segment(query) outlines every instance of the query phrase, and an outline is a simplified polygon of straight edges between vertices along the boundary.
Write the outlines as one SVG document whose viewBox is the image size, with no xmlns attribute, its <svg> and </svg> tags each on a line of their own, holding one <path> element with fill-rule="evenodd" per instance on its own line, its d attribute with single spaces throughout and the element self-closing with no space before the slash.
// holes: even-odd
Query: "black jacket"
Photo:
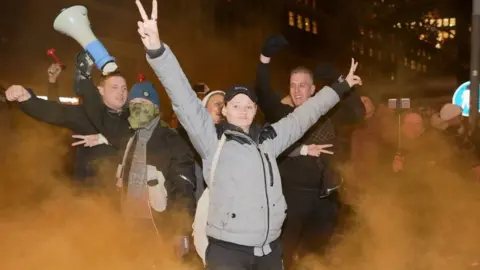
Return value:
<svg viewBox="0 0 480 270">
<path fill-rule="evenodd" d="M 72 105 L 60 104 L 54 101 L 39 99 L 31 89 L 29 89 L 32 96 L 29 100 L 20 103 L 21 110 L 28 115 L 40 121 L 69 129 L 75 134 L 85 135 L 96 134 L 99 132 L 86 115 L 85 104 L 79 105 Z M 83 147 L 79 148 L 76 157 L 74 169 L 74 178 L 90 185 L 97 186 L 101 183 L 95 178 L 97 171 L 94 165 L 101 165 L 97 162 L 107 159 L 113 158 L 118 156 L 118 149 L 110 145 L 102 145 L 92 148 L 87 148 Z M 113 121 L 117 122 L 126 117 L 125 115 L 113 113 L 109 113 L 109 117 Z M 93 84 L 86 81 L 84 87 L 95 87 Z"/>
<path fill-rule="evenodd" d="M 305 143 L 311 134 L 309 133 L 319 125 L 323 125 L 322 132 L 329 132 L 321 135 L 324 139 L 322 144 L 334 144 L 334 147 L 328 150 L 332 150 L 336 153 L 347 147 L 341 144 L 336 135 L 338 129 L 333 124 L 332 119 L 350 117 L 352 108 L 351 103 L 359 104 L 363 107 L 359 96 L 353 90 L 341 102 L 346 104 L 340 104 L 335 107 L 325 116 L 319 119 L 318 123 L 313 127 L 295 144 L 285 151 L 279 160 L 279 169 L 282 176 L 283 185 L 304 189 L 322 190 L 326 187 L 324 181 L 325 176 L 333 174 L 325 168 L 332 168 L 333 157 L 328 155 L 323 155 L 318 158 L 307 156 L 301 156 L 291 157 L 287 155 L 296 148 Z M 260 63 L 257 68 L 256 81 L 256 92 L 258 99 L 258 104 L 265 116 L 267 122 L 273 123 L 286 116 L 295 109 L 291 106 L 281 103 L 281 98 L 278 93 L 272 90 L 270 84 L 270 76 L 267 64 Z M 334 121 L 338 123 L 342 121 Z M 334 117 L 338 115 L 341 117 Z"/>
<path fill-rule="evenodd" d="M 155 166 L 157 170 L 162 172 L 165 178 L 165 186 L 168 196 L 168 204 L 166 212 L 158 213 L 154 215 L 155 221 L 159 223 L 167 222 L 172 222 L 172 218 L 177 218 L 173 213 L 187 209 L 192 218 L 196 207 L 194 191 L 195 187 L 195 177 L 194 156 L 188 145 L 177 132 L 172 129 L 164 127 L 159 122 L 147 144 L 147 164 Z M 102 101 L 99 93 L 96 88 L 87 88 L 83 93 L 84 102 L 92 105 L 85 108 L 88 116 L 91 121 L 103 136 L 116 148 L 121 148 L 122 158 L 129 138 L 134 135 L 134 131 L 129 127 L 128 118 L 123 118 L 121 123 L 110 123 L 110 119 L 108 115 L 108 111 Z M 191 219 L 187 222 L 181 222 L 186 226 L 181 228 L 181 232 L 191 231 Z M 128 176 L 128 165 L 123 175 Z M 127 165 L 132 157 L 130 154 L 127 160 Z M 128 181 L 128 177 L 124 177 L 124 181 Z M 164 227 L 173 227 L 165 225 Z M 129 153 L 133 154 L 134 150 Z"/>
</svg>

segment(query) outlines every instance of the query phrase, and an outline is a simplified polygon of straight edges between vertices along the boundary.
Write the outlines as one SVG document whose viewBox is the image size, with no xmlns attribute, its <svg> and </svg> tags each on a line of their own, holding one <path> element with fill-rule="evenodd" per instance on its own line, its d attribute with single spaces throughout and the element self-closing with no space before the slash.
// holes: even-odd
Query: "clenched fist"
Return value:
<svg viewBox="0 0 480 270">
<path fill-rule="evenodd" d="M 12 85 L 6 90 L 5 94 L 8 101 L 12 101 L 23 102 L 28 100 L 31 98 L 31 94 L 22 86 L 18 85 Z"/>
</svg>

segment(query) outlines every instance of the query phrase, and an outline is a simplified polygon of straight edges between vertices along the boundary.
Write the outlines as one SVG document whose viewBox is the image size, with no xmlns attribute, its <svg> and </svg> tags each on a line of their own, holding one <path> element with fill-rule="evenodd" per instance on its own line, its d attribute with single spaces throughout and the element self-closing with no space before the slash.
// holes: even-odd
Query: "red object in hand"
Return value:
<svg viewBox="0 0 480 270">
<path fill-rule="evenodd" d="M 138 74 L 138 78 L 139 82 L 141 82 L 145 81 L 145 75 L 142 74 Z"/>
<path fill-rule="evenodd" d="M 65 67 L 61 62 L 59 58 L 57 56 L 55 52 L 55 50 L 56 49 L 52 48 L 47 51 L 47 55 L 52 57 L 58 65 L 64 69 Z"/>
</svg>

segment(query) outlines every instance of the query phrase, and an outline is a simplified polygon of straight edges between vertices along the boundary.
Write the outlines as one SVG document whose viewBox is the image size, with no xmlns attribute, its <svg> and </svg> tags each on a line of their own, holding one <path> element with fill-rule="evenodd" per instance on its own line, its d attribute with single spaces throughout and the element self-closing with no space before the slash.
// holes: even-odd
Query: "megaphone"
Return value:
<svg viewBox="0 0 480 270">
<path fill-rule="evenodd" d="M 118 67 L 113 57 L 111 56 L 103 45 L 96 37 L 93 33 L 90 27 L 90 23 L 88 17 L 88 12 L 85 6 L 76 5 L 62 10 L 55 20 L 53 26 L 55 30 L 76 40 L 88 53 L 94 62 L 97 68 L 105 75 L 115 71 Z"/>
</svg>

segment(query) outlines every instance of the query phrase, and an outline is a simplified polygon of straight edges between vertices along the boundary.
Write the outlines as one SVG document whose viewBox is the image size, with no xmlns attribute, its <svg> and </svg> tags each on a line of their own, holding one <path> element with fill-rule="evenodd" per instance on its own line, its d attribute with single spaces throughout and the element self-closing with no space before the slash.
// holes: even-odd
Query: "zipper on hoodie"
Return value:
<svg viewBox="0 0 480 270">
<path fill-rule="evenodd" d="M 267 161 L 270 175 L 270 186 L 273 187 L 274 182 L 273 171 L 272 166 L 270 160 L 268 156 L 268 154 L 264 153 L 265 156 Z"/>
<path fill-rule="evenodd" d="M 265 239 L 263 244 L 262 245 L 262 254 L 263 252 L 263 245 L 264 247 L 268 239 L 270 223 L 270 209 L 268 193 L 267 176 L 266 178 L 265 164 L 263 159 L 261 150 L 257 147 L 257 150 L 259 154 L 262 164 L 263 173 L 264 177 L 264 186 L 266 199 L 267 209 L 267 229 Z"/>
</svg>

